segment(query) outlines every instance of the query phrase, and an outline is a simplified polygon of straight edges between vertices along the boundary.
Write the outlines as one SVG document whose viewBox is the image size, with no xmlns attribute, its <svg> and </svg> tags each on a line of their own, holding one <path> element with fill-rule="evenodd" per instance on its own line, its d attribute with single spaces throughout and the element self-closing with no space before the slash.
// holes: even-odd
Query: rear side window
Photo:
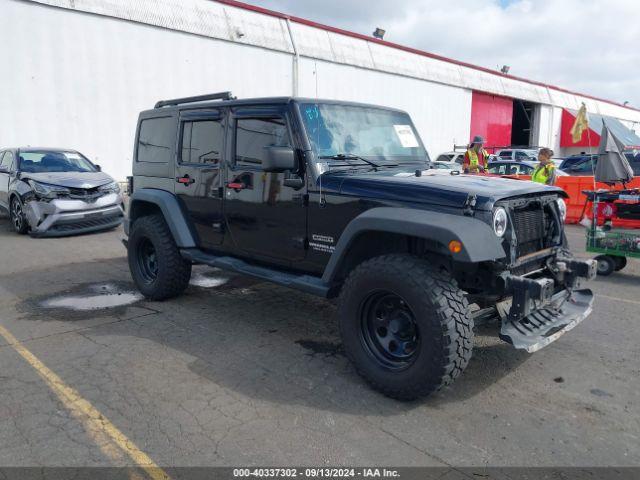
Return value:
<svg viewBox="0 0 640 480">
<path fill-rule="evenodd" d="M 138 142 L 137 147 L 137 162 L 169 163 L 171 159 L 172 146 L 175 140 L 175 133 L 174 129 L 175 121 L 172 117 L 162 117 L 158 118 L 152 118 L 143 120 L 140 125 Z"/>
<path fill-rule="evenodd" d="M 510 151 L 501 151 L 499 155 L 500 158 L 511 158 L 512 156 L 512 152 Z"/>
<path fill-rule="evenodd" d="M 494 164 L 489 167 L 489 172 L 494 174 L 503 175 L 506 173 L 506 169 L 504 164 Z"/>
<path fill-rule="evenodd" d="M 201 120 L 197 121 L 189 121 L 183 122 L 181 148 L 181 163 L 204 164 L 219 164 L 221 157 L 221 153 L 223 148 L 224 128 L 221 120 Z"/>
<path fill-rule="evenodd" d="M 285 120 L 281 117 L 271 117 L 273 118 L 245 119 L 238 119 L 236 123 L 236 165 L 259 166 L 263 163 L 265 153 L 265 147 L 272 146 L 291 146 L 291 144 Z"/>
</svg>

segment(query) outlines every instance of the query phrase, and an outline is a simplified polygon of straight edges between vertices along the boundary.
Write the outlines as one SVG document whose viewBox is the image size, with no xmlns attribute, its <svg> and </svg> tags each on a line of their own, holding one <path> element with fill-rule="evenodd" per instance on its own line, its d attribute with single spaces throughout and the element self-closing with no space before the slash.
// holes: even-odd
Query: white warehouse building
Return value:
<svg viewBox="0 0 640 480">
<path fill-rule="evenodd" d="M 3 0 L 0 4 L 0 30 L 7 41 L 0 43 L 0 60 L 4 68 L 0 80 L 0 147 L 23 146 L 67 147 L 79 150 L 120 180 L 130 174 L 133 140 L 138 113 L 153 106 L 156 100 L 230 90 L 239 98 L 266 96 L 303 96 L 358 101 L 403 109 L 410 113 L 432 157 L 468 141 L 474 133 L 486 136 L 490 149 L 512 145 L 551 146 L 560 156 L 586 150 L 586 137 L 574 145 L 567 134 L 576 112 L 583 101 L 593 118 L 609 117 L 621 129 L 640 131 L 640 111 L 623 105 L 494 71 L 230 0 Z M 599 131 L 592 131 L 588 141 L 597 145 Z"/>
</svg>

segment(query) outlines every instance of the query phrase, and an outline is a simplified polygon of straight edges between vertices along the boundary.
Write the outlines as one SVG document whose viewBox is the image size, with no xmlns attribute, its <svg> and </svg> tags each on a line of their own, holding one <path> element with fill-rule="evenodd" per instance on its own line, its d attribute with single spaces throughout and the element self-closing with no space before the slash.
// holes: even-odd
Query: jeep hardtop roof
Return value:
<svg viewBox="0 0 640 480">
<path fill-rule="evenodd" d="M 141 113 L 145 116 L 152 116 L 161 112 L 164 113 L 177 110 L 210 108 L 213 107 L 228 107 L 248 105 L 269 105 L 278 104 L 285 105 L 291 102 L 304 103 L 325 103 L 345 105 L 375 108 L 403 113 L 408 113 L 400 109 L 378 105 L 358 102 L 328 99 L 289 96 L 267 97 L 261 97 L 241 99 L 236 98 L 229 92 L 216 93 L 158 101 L 153 109 L 146 110 Z"/>
</svg>

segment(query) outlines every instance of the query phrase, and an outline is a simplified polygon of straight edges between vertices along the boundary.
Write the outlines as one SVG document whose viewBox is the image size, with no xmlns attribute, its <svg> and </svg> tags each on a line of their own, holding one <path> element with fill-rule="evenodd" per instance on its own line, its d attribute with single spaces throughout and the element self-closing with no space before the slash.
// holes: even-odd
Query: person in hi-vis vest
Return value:
<svg viewBox="0 0 640 480">
<path fill-rule="evenodd" d="M 555 166 L 551 160 L 554 153 L 550 148 L 541 148 L 538 154 L 538 159 L 540 163 L 536 166 L 532 175 L 531 180 L 535 182 L 547 185 L 554 185 L 556 181 L 556 177 Z"/>
<path fill-rule="evenodd" d="M 489 155 L 486 151 L 483 146 L 485 142 L 484 137 L 477 135 L 473 139 L 472 143 L 469 146 L 465 154 L 463 164 L 463 169 L 465 173 L 477 173 L 484 172 L 487 166 L 488 159 Z"/>
</svg>

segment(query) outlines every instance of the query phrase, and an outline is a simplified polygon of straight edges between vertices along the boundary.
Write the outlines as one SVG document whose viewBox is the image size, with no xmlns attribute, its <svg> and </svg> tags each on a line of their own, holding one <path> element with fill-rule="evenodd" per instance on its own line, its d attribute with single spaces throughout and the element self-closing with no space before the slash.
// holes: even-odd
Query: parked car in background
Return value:
<svg viewBox="0 0 640 480">
<path fill-rule="evenodd" d="M 464 161 L 465 151 L 452 151 L 442 153 L 437 157 L 435 161 L 447 164 L 457 164 L 458 168 L 453 167 L 452 170 L 461 170 L 460 166 L 462 165 Z M 499 159 L 496 155 L 490 154 L 488 158 L 488 162 L 494 161 Z"/>
<path fill-rule="evenodd" d="M 74 150 L 41 148 L 10 148 L 0 150 L 0 207 L 8 211 L 14 230 L 21 235 L 29 232 L 34 236 L 61 236 L 114 228 L 121 224 L 124 214 L 123 201 L 118 184 L 107 174 L 80 153 Z"/>
<path fill-rule="evenodd" d="M 508 149 L 501 149 L 496 152 L 496 156 L 501 160 L 526 161 L 537 161 L 538 149 L 518 148 Z"/>
<path fill-rule="evenodd" d="M 488 170 L 489 173 L 499 175 L 532 175 L 537 163 L 538 162 L 526 161 L 495 161 L 489 163 Z M 566 176 L 567 174 L 559 170 L 556 170 L 556 175 L 561 176 Z"/>
<path fill-rule="evenodd" d="M 459 165 L 462 165 L 464 158 L 465 152 L 455 151 L 446 152 L 442 153 L 436 158 L 436 162 L 450 163 L 451 162 L 455 163 Z"/>
<path fill-rule="evenodd" d="M 598 158 L 597 154 L 584 155 L 583 154 L 568 156 L 562 163 L 560 169 L 569 175 L 582 176 L 592 175 L 597 165 Z M 632 169 L 635 176 L 640 175 L 640 151 L 626 151 L 624 154 Z"/>
<path fill-rule="evenodd" d="M 634 150 L 625 153 L 625 156 L 631 167 L 635 176 L 640 176 L 640 150 Z"/>
<path fill-rule="evenodd" d="M 499 175 L 531 175 L 535 167 L 535 162 L 515 161 L 494 161 L 489 163 L 488 168 L 488 173 Z"/>
<path fill-rule="evenodd" d="M 458 172 L 462 170 L 462 165 L 455 162 L 433 161 L 431 162 L 430 163 L 430 168 L 437 169 L 454 171 L 458 171 Z"/>
<path fill-rule="evenodd" d="M 587 154 L 583 153 L 569 156 L 565 158 L 560 165 L 560 169 L 570 174 L 581 175 L 587 175 L 593 171 L 593 164 L 592 160 L 597 160 L 597 154 Z"/>
</svg>

